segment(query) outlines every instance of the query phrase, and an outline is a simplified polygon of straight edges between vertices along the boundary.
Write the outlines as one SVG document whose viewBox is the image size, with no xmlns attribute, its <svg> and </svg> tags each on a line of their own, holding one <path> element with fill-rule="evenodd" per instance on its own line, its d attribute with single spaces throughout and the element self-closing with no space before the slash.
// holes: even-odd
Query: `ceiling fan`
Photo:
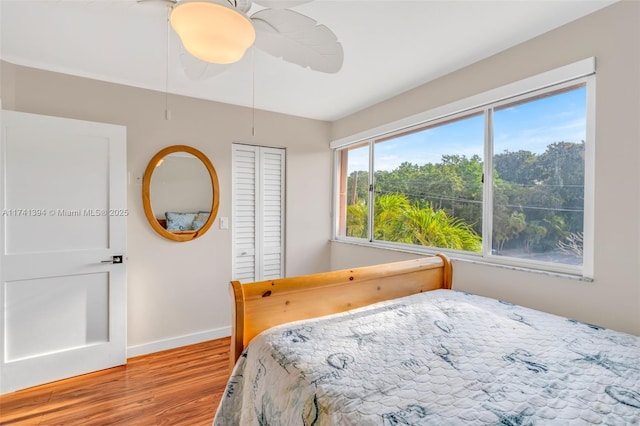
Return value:
<svg viewBox="0 0 640 426">
<path fill-rule="evenodd" d="M 330 29 L 309 17 L 288 8 L 313 1 L 310 0 L 168 0 L 175 4 L 169 9 L 171 26 L 181 39 L 181 48 L 180 59 L 188 77 L 194 79 L 202 79 L 218 74 L 226 69 L 226 65 L 239 61 L 251 45 L 273 56 L 294 64 L 317 71 L 327 73 L 336 73 L 341 69 L 343 61 L 343 49 L 336 36 Z M 249 14 L 254 4 L 265 8 Z"/>
</svg>

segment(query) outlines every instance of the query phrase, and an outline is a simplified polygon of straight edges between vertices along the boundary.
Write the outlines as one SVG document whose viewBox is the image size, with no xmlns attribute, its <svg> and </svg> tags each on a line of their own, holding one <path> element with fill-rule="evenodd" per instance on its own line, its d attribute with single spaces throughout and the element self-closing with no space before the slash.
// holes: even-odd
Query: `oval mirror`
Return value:
<svg viewBox="0 0 640 426">
<path fill-rule="evenodd" d="M 142 191 L 144 212 L 152 228 L 163 237 L 176 241 L 190 241 L 203 235 L 212 225 L 216 217 L 219 204 L 219 186 L 216 172 L 210 160 L 200 150 L 184 145 L 176 145 L 162 149 L 150 161 L 144 173 Z"/>
</svg>

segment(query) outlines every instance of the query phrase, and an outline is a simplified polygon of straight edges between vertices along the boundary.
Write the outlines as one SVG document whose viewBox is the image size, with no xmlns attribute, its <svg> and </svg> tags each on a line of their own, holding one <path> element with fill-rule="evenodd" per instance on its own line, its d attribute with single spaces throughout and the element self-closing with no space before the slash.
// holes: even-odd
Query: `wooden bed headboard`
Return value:
<svg viewBox="0 0 640 426">
<path fill-rule="evenodd" d="M 242 284 L 237 281 L 232 281 L 230 287 L 234 299 L 230 361 L 233 366 L 248 343 L 261 332 L 279 324 L 341 312 L 382 301 L 442 288 L 450 290 L 452 283 L 452 273 L 451 264 L 446 256 L 439 254 L 435 256 L 406 261 L 293 277 Z"/>
</svg>

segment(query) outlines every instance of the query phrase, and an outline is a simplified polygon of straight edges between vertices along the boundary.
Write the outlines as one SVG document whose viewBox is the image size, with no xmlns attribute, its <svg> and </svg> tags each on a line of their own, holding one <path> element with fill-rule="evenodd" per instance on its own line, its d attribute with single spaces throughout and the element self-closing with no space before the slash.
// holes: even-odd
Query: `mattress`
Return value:
<svg viewBox="0 0 640 426">
<path fill-rule="evenodd" d="M 640 338 L 627 334 L 529 309 L 506 302 L 450 290 L 435 290 L 325 317 L 285 324 L 263 332 L 248 345 L 235 366 L 214 420 L 214 425 L 483 425 L 586 424 L 627 425 L 640 424 Z"/>
</svg>

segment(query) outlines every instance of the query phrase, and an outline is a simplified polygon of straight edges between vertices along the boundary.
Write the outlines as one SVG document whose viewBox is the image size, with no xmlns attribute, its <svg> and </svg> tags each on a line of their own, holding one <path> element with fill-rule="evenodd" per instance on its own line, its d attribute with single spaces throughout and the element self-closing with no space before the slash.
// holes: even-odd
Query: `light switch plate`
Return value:
<svg viewBox="0 0 640 426">
<path fill-rule="evenodd" d="M 220 229 L 228 229 L 229 226 L 228 219 L 227 217 L 220 217 L 219 222 Z"/>
</svg>

